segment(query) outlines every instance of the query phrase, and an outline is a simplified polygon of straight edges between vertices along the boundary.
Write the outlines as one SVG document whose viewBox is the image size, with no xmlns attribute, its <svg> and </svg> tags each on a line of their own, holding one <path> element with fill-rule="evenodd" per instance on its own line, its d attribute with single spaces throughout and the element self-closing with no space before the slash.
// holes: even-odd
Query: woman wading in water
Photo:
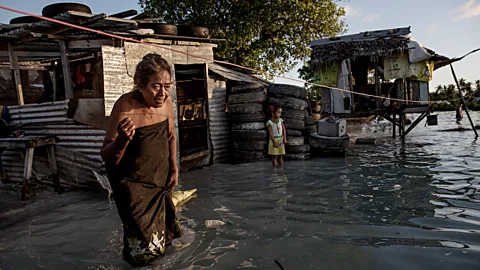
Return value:
<svg viewBox="0 0 480 270">
<path fill-rule="evenodd" d="M 125 259 L 134 266 L 146 265 L 165 253 L 165 248 L 173 239 L 181 236 L 180 227 L 175 215 L 175 208 L 171 198 L 171 191 L 178 185 L 178 174 L 176 158 L 176 146 L 173 115 L 173 103 L 170 97 L 171 71 L 169 64 L 159 54 L 147 54 L 137 66 L 134 78 L 135 90 L 120 97 L 116 102 L 112 111 L 101 154 L 106 163 L 109 178 L 119 215 L 123 223 L 124 233 L 124 245 L 123 254 Z"/>
</svg>

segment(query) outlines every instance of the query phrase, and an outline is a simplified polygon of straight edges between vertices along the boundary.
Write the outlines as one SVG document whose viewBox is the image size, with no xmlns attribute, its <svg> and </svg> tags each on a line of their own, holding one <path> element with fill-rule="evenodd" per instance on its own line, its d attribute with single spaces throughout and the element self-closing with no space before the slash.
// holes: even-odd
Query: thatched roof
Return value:
<svg viewBox="0 0 480 270">
<path fill-rule="evenodd" d="M 319 71 L 327 64 L 339 62 L 348 59 L 354 59 L 361 56 L 368 56 L 373 60 L 379 57 L 389 56 L 398 52 L 403 52 L 409 49 L 410 35 L 410 27 L 405 28 L 389 29 L 370 32 L 364 32 L 357 34 L 312 41 L 310 45 L 312 48 L 311 65 L 314 71 Z M 450 58 L 437 54 L 432 50 L 422 46 L 432 57 L 428 60 L 434 61 L 434 71 L 449 64 L 461 60 L 458 58 Z"/>
<path fill-rule="evenodd" d="M 312 49 L 311 64 L 316 71 L 326 64 L 337 62 L 347 59 L 354 59 L 360 56 L 367 56 L 371 57 L 386 56 L 408 49 L 408 45 L 410 32 L 410 27 L 405 28 L 389 29 L 369 32 L 369 31 L 356 34 L 317 40 L 310 43 Z"/>
</svg>

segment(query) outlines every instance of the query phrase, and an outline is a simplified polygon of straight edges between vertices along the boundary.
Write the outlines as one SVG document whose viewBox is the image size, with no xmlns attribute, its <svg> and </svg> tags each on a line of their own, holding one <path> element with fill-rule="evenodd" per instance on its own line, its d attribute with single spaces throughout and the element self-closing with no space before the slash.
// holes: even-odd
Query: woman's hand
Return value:
<svg viewBox="0 0 480 270">
<path fill-rule="evenodd" d="M 288 142 L 286 138 L 287 137 L 283 137 L 283 143 L 284 145 L 288 143 Z"/>
<path fill-rule="evenodd" d="M 169 191 L 173 191 L 178 185 L 178 171 L 175 167 L 174 169 L 170 169 L 169 175 L 167 181 L 167 188 Z"/>
<path fill-rule="evenodd" d="M 118 123 L 117 127 L 118 137 L 121 140 L 125 142 L 132 140 L 135 133 L 135 128 L 136 128 L 133 122 L 129 116 Z"/>
</svg>

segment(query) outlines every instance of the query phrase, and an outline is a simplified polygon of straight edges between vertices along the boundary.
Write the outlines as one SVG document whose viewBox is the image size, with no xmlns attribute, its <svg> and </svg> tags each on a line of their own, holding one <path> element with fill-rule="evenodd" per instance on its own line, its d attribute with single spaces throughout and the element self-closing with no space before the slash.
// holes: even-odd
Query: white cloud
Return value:
<svg viewBox="0 0 480 270">
<path fill-rule="evenodd" d="M 480 15 L 480 3 L 476 0 L 469 0 L 459 8 L 454 10 L 455 13 L 457 13 L 456 19 L 459 20 L 472 18 Z"/>
<path fill-rule="evenodd" d="M 350 5 L 346 5 L 344 8 L 346 13 L 346 16 L 349 17 L 357 17 L 361 16 L 361 12 L 362 14 L 361 8 L 356 8 Z"/>
<path fill-rule="evenodd" d="M 379 15 L 377 14 L 370 14 L 372 13 L 368 14 L 364 17 L 363 17 L 362 21 L 366 23 L 372 22 L 379 18 Z"/>
</svg>

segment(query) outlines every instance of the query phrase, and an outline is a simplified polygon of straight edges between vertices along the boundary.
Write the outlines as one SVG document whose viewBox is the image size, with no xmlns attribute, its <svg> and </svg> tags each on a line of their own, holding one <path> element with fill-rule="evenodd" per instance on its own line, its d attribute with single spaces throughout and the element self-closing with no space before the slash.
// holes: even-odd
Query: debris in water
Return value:
<svg viewBox="0 0 480 270">
<path fill-rule="evenodd" d="M 395 190 L 399 190 L 403 187 L 401 185 L 397 184 L 393 186 L 393 189 Z"/>
<path fill-rule="evenodd" d="M 180 205 L 185 203 L 194 197 L 193 195 L 196 193 L 197 189 L 190 189 L 192 190 L 180 191 L 174 191 L 172 195 L 172 200 L 174 204 L 176 207 Z"/>
<path fill-rule="evenodd" d="M 206 228 L 209 229 L 214 229 L 223 227 L 227 224 L 225 222 L 218 220 L 206 220 L 205 223 Z"/>
</svg>

